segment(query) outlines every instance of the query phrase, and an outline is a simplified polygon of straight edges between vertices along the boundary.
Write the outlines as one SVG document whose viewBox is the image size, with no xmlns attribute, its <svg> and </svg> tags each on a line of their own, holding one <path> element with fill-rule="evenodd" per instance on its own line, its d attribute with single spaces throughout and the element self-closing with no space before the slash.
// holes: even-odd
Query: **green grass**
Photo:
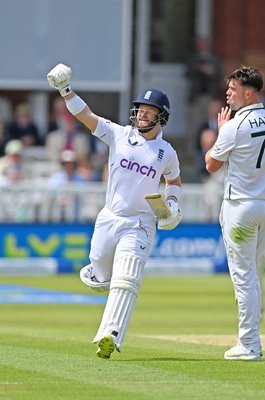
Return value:
<svg viewBox="0 0 265 400">
<path fill-rule="evenodd" d="M 110 360 L 98 359 L 95 354 L 96 347 L 91 342 L 99 324 L 104 305 L 76 305 L 0 304 L 0 400 L 77 400 L 81 399 L 128 400 L 202 399 L 206 400 L 247 399 L 265 399 L 265 362 L 240 362 L 224 361 L 223 356 L 224 351 L 235 342 L 237 331 L 237 312 L 231 283 L 228 275 L 200 276 L 145 277 L 142 289 L 126 337 L 122 354 L 115 352 Z M 0 277 L 0 283 L 9 283 L 79 293 L 91 293 L 79 280 L 77 275 L 50 277 Z"/>
</svg>

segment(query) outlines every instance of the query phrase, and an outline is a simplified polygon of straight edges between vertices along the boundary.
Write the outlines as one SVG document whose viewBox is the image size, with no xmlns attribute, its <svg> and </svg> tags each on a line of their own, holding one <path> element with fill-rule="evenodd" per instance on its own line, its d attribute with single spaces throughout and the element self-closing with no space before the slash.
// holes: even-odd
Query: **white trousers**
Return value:
<svg viewBox="0 0 265 400">
<path fill-rule="evenodd" d="M 230 275 L 232 280 L 238 305 L 239 330 L 238 335 L 241 342 L 246 345 L 253 344 L 255 345 L 260 343 L 260 316 L 262 304 L 262 297 L 259 273 L 265 252 L 265 200 L 259 200 L 247 199 L 245 200 L 224 200 L 222 206 L 220 216 L 220 222 L 227 254 Z"/>
<path fill-rule="evenodd" d="M 137 257 L 145 264 L 152 250 L 156 226 L 155 218 L 151 215 L 142 215 L 130 217 L 118 217 L 105 207 L 99 214 L 96 221 L 94 231 L 91 242 L 91 249 L 89 257 L 93 268 L 93 273 L 99 282 L 110 281 L 112 276 L 114 258 L 119 259 L 124 256 L 132 255 Z"/>
</svg>

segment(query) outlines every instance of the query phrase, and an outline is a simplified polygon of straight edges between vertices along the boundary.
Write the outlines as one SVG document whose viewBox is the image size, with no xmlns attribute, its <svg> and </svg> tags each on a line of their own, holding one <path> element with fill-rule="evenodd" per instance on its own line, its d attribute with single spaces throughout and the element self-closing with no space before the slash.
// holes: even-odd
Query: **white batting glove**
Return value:
<svg viewBox="0 0 265 400">
<path fill-rule="evenodd" d="M 49 85 L 53 88 L 57 89 L 63 97 L 67 95 L 71 92 L 70 82 L 72 73 L 71 68 L 61 63 L 59 64 L 58 64 L 47 74 L 47 78 Z"/>
<path fill-rule="evenodd" d="M 163 230 L 171 230 L 175 228 L 179 224 L 182 219 L 178 203 L 175 201 L 170 200 L 168 203 L 169 206 L 171 211 L 171 215 L 168 217 L 159 219 L 158 225 L 158 229 Z"/>
</svg>

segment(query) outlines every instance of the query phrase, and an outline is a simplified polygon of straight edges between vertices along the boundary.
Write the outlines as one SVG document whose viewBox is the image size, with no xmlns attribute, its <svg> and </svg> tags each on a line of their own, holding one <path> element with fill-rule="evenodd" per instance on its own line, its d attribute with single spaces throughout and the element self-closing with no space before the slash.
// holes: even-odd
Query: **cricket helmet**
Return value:
<svg viewBox="0 0 265 400">
<path fill-rule="evenodd" d="M 165 126 L 167 124 L 170 112 L 170 104 L 167 95 L 163 92 L 157 89 L 146 89 L 139 93 L 138 97 L 131 103 L 135 106 L 131 110 L 131 115 L 130 119 L 134 125 L 139 107 L 139 106 L 144 104 L 156 107 L 159 111 L 157 115 L 157 119 L 156 122 L 160 122 L 161 126 Z"/>
</svg>

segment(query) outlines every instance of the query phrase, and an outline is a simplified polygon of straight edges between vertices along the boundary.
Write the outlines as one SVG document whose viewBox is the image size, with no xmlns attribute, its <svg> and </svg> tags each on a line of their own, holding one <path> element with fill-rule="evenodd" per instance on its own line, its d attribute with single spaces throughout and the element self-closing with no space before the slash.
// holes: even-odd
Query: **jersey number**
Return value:
<svg viewBox="0 0 265 400">
<path fill-rule="evenodd" d="M 257 161 L 256 168 L 261 168 L 261 163 L 265 148 L 265 138 L 264 140 L 261 147 L 259 155 Z M 263 132 L 256 132 L 251 134 L 251 137 L 256 137 L 265 136 L 265 131 L 261 131 Z"/>
</svg>

